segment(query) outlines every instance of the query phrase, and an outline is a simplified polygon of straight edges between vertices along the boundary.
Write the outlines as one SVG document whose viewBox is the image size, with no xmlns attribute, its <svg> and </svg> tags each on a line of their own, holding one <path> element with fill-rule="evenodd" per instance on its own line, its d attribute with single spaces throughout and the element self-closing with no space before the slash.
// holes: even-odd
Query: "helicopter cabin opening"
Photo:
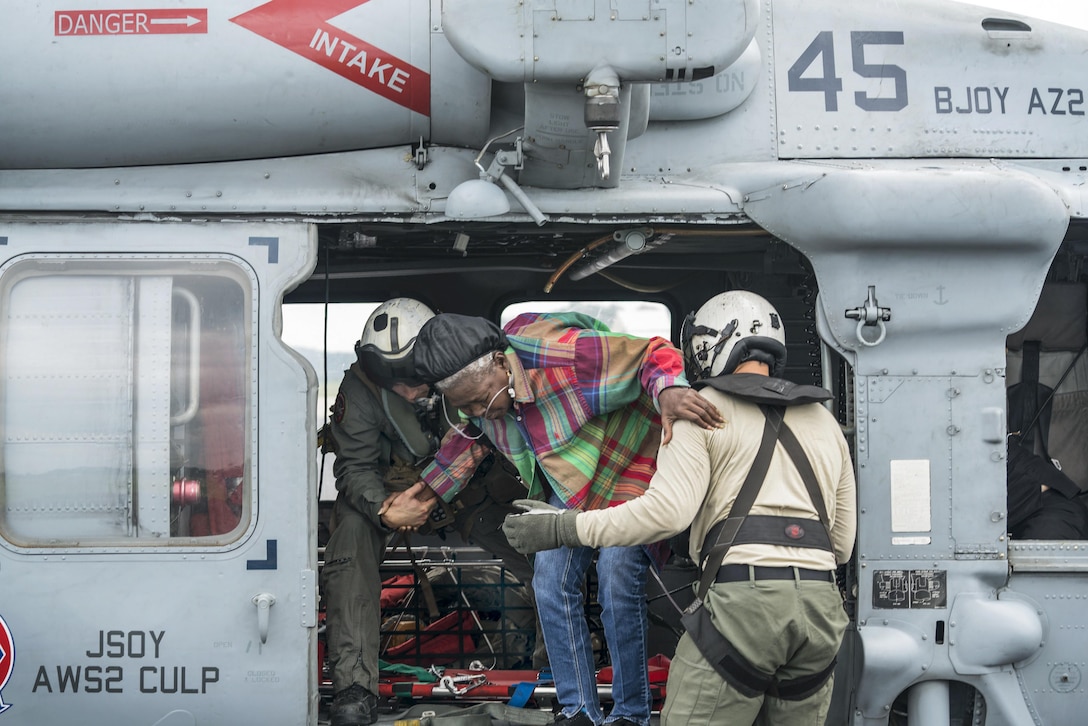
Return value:
<svg viewBox="0 0 1088 726">
<path fill-rule="evenodd" d="M 319 433 L 369 309 L 390 297 L 411 296 L 441 311 L 485 316 L 502 323 L 521 310 L 577 309 L 600 317 L 616 330 L 678 339 L 681 321 L 707 298 L 728 289 L 750 289 L 768 298 L 782 315 L 788 344 L 786 379 L 832 390 L 831 408 L 856 447 L 858 389 L 850 364 L 820 337 L 818 280 L 806 255 L 754 225 L 665 227 L 363 224 L 265 224 L 238 234 L 239 225 L 94 223 L 79 226 L 9 225 L 0 272 L 3 500 L 0 534 L 7 577 L 22 577 L 24 563 L 41 556 L 61 574 L 77 563 L 125 563 L 110 573 L 120 591 L 142 592 L 149 571 L 140 558 L 156 551 L 182 555 L 185 571 L 151 597 L 150 607 L 176 608 L 175 628 L 151 628 L 155 653 L 129 629 L 100 625 L 114 592 L 89 590 L 87 617 L 59 625 L 77 645 L 70 656 L 48 655 L 16 679 L 29 695 L 118 689 L 146 694 L 222 690 L 232 668 L 242 673 L 247 692 L 267 695 L 304 722 L 331 697 L 320 639 L 321 606 L 316 587 L 329 500 L 334 496 L 329 455 L 321 453 Z M 410 667 L 426 667 L 438 652 L 447 666 L 521 668 L 529 661 L 535 637 L 529 603 L 500 563 L 448 530 L 391 545 L 384 572 L 408 595 L 422 577 L 438 598 L 413 595 L 391 602 L 383 626 L 383 656 Z M 1082 443 L 1088 427 L 1088 265 L 1088 227 L 1074 223 L 1053 263 L 1030 323 L 1008 336 L 1006 368 L 979 372 L 1014 388 L 1025 383 L 1038 389 L 1029 418 L 1038 446 L 1081 490 L 1068 500 L 1084 507 L 1088 462 Z M 1088 559 L 1083 543 L 1041 537 L 1009 543 L 1010 588 L 1030 593 L 1056 574 L 1083 579 Z M 676 609 L 689 603 L 694 564 L 678 555 L 650 586 L 651 652 L 670 657 L 680 633 Z M 204 631 L 188 630 L 176 603 L 190 601 L 193 587 L 245 603 L 228 617 L 203 621 Z M 310 652 L 301 707 L 280 686 L 282 669 L 241 666 L 255 647 L 286 661 Z M 289 573 L 283 592 L 255 592 L 243 582 L 245 571 Z M 840 572 L 847 610 L 856 614 L 862 578 L 856 558 Z M 241 555 L 244 571 L 233 586 L 223 567 L 204 578 L 201 563 L 227 563 Z M 954 705 L 968 711 L 982 708 L 977 690 L 954 689 Z M 294 636 L 276 639 L 287 601 L 298 611 Z M 844 675 L 832 709 L 848 709 L 850 678 Z M 391 704 L 423 696 L 391 687 L 383 695 Z M 1016 430 L 1011 416 L 1001 412 L 1001 436 Z M 139 253 L 117 251 L 148 239 L 157 241 Z M 179 647 L 199 637 L 205 657 Z M 856 632 L 844 643 L 844 655 L 860 650 Z M 256 450 L 276 453 L 258 472 Z M 118 661 L 99 671 L 114 645 Z M 587 591 L 587 611 L 593 618 L 593 583 Z M 607 648 L 599 647 L 599 667 L 607 667 Z M 1077 616 L 1051 612 L 1054 621 Z"/>
</svg>

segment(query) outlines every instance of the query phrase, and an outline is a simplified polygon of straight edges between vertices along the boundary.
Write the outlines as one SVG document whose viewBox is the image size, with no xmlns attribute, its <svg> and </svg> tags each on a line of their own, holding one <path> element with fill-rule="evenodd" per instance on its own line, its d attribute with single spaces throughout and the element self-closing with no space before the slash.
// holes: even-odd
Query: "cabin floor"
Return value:
<svg viewBox="0 0 1088 726">
<path fill-rule="evenodd" d="M 420 726 L 419 718 L 424 710 L 433 707 L 436 712 L 444 715 L 452 713 L 458 707 L 470 707 L 473 703 L 465 701 L 460 701 L 454 704 L 447 702 L 435 704 L 429 703 L 412 704 L 411 706 L 384 704 L 379 705 L 379 720 L 375 723 L 379 726 Z M 328 706 L 329 702 L 323 698 L 319 713 L 318 722 L 319 726 L 329 726 Z M 651 715 L 650 726 L 660 726 L 660 711 L 653 711 Z M 537 712 L 551 713 L 551 708 L 545 709 L 528 709 Z M 493 723 L 511 723 L 502 721 L 493 721 Z"/>
<path fill-rule="evenodd" d="M 403 548 L 390 548 L 381 569 L 383 581 L 382 644 L 383 677 L 379 687 L 379 724 L 416 725 L 424 710 L 445 711 L 481 703 L 522 705 L 537 715 L 558 711 L 554 686 L 547 672 L 531 667 L 536 637 L 532 603 L 522 585 L 503 568 L 503 563 L 482 550 L 462 542 L 454 532 L 447 538 L 417 536 L 412 540 L 411 560 Z M 685 607 L 690 600 L 691 567 L 682 560 L 672 562 L 647 587 L 650 622 L 648 637 L 649 664 L 655 709 L 663 705 L 667 665 L 680 633 L 676 607 Z M 586 613 L 603 677 L 598 689 L 606 712 L 611 702 L 607 651 L 595 596 L 596 581 L 592 568 L 587 583 Z M 318 724 L 329 724 L 328 710 L 334 696 L 325 661 L 323 611 L 319 613 L 320 702 Z M 463 695 L 451 694 L 439 676 L 452 677 L 454 688 L 465 690 Z M 659 712 L 653 712 L 651 725 L 659 724 Z M 426 605 L 429 601 L 438 606 L 434 611 Z"/>
</svg>

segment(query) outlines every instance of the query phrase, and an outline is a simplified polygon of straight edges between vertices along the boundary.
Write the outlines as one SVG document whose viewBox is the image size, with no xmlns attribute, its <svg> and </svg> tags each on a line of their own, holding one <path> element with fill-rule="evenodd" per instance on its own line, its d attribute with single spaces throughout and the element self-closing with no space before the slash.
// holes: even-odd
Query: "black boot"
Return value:
<svg viewBox="0 0 1088 726">
<path fill-rule="evenodd" d="M 359 684 L 354 684 L 349 687 L 338 692 L 335 696 L 329 712 L 331 726 L 368 726 L 376 722 L 378 718 L 377 709 L 377 697 Z"/>
</svg>

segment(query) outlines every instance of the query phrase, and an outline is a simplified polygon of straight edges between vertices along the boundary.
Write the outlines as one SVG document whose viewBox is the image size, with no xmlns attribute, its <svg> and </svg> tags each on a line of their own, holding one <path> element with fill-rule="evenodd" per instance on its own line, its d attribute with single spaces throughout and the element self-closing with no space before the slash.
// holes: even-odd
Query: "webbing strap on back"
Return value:
<svg viewBox="0 0 1088 726">
<path fill-rule="evenodd" d="M 776 444 L 780 441 L 800 475 L 819 518 L 826 531 L 830 533 L 830 523 L 825 502 L 814 471 L 809 460 L 796 436 L 784 421 L 784 408 L 760 404 L 765 420 L 763 437 L 752 465 L 731 509 L 728 517 L 717 524 L 708 533 L 707 542 L 714 542 L 708 553 L 701 558 L 703 569 L 699 584 L 698 601 L 704 599 L 709 588 L 716 578 L 718 570 L 726 554 L 733 544 L 765 480 Z"/>
<path fill-rule="evenodd" d="M 787 425 L 783 424 L 779 435 L 784 448 L 791 458 L 803 481 L 820 520 L 826 529 L 830 532 L 830 523 L 824 499 L 811 463 L 793 432 Z"/>
<path fill-rule="evenodd" d="M 802 700 L 817 692 L 834 672 L 835 660 L 819 673 L 788 681 L 778 681 L 774 674 L 764 673 L 747 661 L 715 626 L 703 602 L 707 592 L 715 580 L 725 555 L 736 539 L 766 477 L 775 446 L 780 440 L 802 479 L 826 533 L 830 530 L 826 506 L 810 461 L 790 428 L 784 423 L 784 408 L 765 405 L 759 405 L 765 417 L 764 433 L 756 457 L 727 518 L 717 523 L 707 535 L 707 542 L 715 543 L 702 559 L 703 568 L 697 598 L 682 614 L 681 621 L 700 652 L 723 679 L 743 694 L 752 697 L 761 693 L 768 693 L 784 700 Z"/>
<path fill-rule="evenodd" d="M 708 554 L 702 558 L 703 570 L 699 585 L 698 598 L 702 600 L 716 576 L 718 570 L 725 555 L 732 545 L 738 531 L 753 504 L 766 477 L 783 422 L 784 411 L 781 407 L 760 406 L 766 420 L 760 445 L 747 476 L 731 508 L 729 515 L 721 524 L 720 529 Z"/>
</svg>

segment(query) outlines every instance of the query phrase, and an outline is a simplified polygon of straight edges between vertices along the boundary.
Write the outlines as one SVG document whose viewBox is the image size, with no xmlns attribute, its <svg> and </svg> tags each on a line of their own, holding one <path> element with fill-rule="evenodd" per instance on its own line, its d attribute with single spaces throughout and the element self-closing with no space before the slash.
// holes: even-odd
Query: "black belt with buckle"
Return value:
<svg viewBox="0 0 1088 726">
<path fill-rule="evenodd" d="M 719 583 L 748 581 L 753 580 L 791 580 L 795 579 L 821 581 L 835 583 L 835 573 L 831 571 L 823 571 L 792 567 L 777 567 L 753 566 L 742 564 L 728 564 L 720 567 L 715 581 Z"/>
</svg>

